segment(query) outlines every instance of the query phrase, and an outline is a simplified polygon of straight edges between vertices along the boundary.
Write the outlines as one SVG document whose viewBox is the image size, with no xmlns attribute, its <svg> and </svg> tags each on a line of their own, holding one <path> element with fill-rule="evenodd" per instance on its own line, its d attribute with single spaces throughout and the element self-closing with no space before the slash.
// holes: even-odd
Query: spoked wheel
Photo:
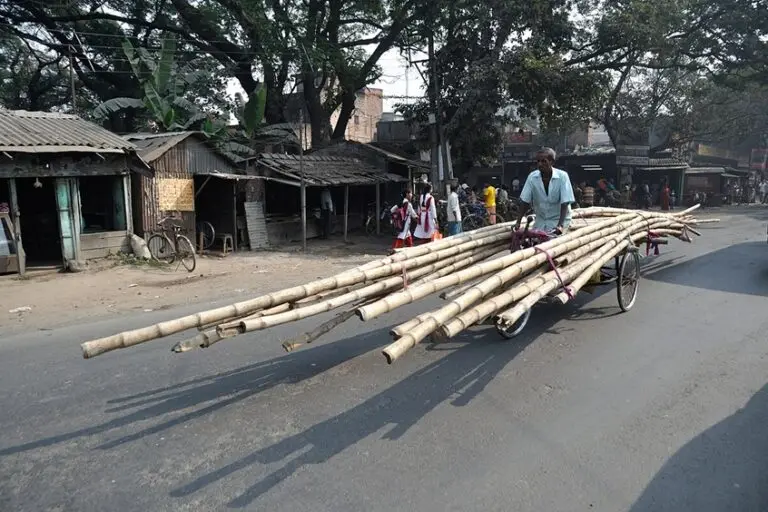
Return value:
<svg viewBox="0 0 768 512">
<path fill-rule="evenodd" d="M 497 324 L 496 325 L 497 332 L 503 337 L 508 340 L 512 339 L 519 335 L 523 330 L 527 324 L 531 314 L 531 309 L 528 309 L 518 320 L 509 327 L 505 327 L 501 325 Z"/>
<path fill-rule="evenodd" d="M 197 226 L 197 231 L 202 234 L 203 242 L 203 249 L 209 249 L 213 244 L 215 240 L 215 230 L 213 226 L 210 222 L 204 221 L 200 221 Z"/>
<path fill-rule="evenodd" d="M 496 224 L 502 224 L 506 222 L 504 217 L 501 215 L 497 213 L 496 216 Z"/>
<path fill-rule="evenodd" d="M 188 272 L 194 271 L 196 264 L 196 257 L 194 247 L 191 242 L 186 236 L 178 235 L 177 240 L 178 251 L 177 255 L 181 262 Z"/>
<path fill-rule="evenodd" d="M 640 259 L 637 250 L 632 250 L 625 253 L 621 259 L 617 271 L 617 295 L 619 306 L 623 312 L 629 311 L 633 306 L 637 298 L 640 275 Z"/>
<path fill-rule="evenodd" d="M 463 231 L 470 231 L 484 227 L 486 224 L 486 219 L 478 215 L 472 214 L 462 219 L 462 227 Z"/>
<path fill-rule="evenodd" d="M 153 259 L 159 262 L 170 264 L 174 262 L 176 256 L 173 246 L 165 236 L 158 234 L 153 234 L 147 241 L 148 248 Z"/>
</svg>

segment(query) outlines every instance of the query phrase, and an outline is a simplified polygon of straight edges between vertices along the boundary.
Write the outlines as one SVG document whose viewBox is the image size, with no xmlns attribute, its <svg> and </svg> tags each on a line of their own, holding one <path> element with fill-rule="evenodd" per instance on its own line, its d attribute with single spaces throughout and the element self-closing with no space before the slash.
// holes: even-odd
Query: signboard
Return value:
<svg viewBox="0 0 768 512">
<path fill-rule="evenodd" d="M 649 165 L 649 160 L 650 146 L 640 146 L 618 145 L 616 148 L 616 164 L 619 166 L 645 166 Z"/>
<path fill-rule="evenodd" d="M 505 145 L 531 145 L 533 142 L 533 133 L 529 131 L 512 131 L 504 133 L 503 137 Z"/>
<path fill-rule="evenodd" d="M 750 164 L 750 169 L 752 170 L 764 172 L 768 171 L 768 149 L 752 149 L 751 153 Z"/>
<path fill-rule="evenodd" d="M 173 211 L 190 212 L 194 211 L 194 183 L 193 179 L 157 179 L 159 211 Z"/>
</svg>

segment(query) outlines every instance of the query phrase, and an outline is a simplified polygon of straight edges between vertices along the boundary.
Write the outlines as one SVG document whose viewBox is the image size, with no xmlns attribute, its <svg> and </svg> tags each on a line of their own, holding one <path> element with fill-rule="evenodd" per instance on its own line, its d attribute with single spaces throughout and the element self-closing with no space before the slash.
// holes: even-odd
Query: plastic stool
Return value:
<svg viewBox="0 0 768 512">
<path fill-rule="evenodd" d="M 217 234 L 217 238 L 222 241 L 222 251 L 225 255 L 229 253 L 234 251 L 233 240 L 233 235 L 226 233 Z"/>
</svg>

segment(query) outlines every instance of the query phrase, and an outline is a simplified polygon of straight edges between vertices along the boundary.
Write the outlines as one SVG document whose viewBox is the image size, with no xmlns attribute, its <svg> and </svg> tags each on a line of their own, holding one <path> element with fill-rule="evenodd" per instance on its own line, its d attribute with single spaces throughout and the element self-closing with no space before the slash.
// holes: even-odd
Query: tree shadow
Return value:
<svg viewBox="0 0 768 512">
<path fill-rule="evenodd" d="M 385 328 L 369 333 L 365 333 L 336 342 L 319 345 L 276 358 L 246 366 L 230 371 L 112 400 L 107 403 L 120 404 L 105 412 L 121 412 L 140 407 L 140 409 L 98 425 L 0 450 L 0 457 L 29 451 L 54 445 L 75 439 L 120 429 L 139 422 L 156 419 L 160 422 L 139 431 L 100 445 L 99 449 L 109 449 L 171 428 L 209 414 L 285 383 L 296 383 L 314 377 L 358 356 L 384 345 L 389 342 Z M 182 411 L 184 414 L 162 421 L 166 416 Z"/>
<path fill-rule="evenodd" d="M 690 259 L 656 268 L 643 268 L 643 277 L 649 280 L 715 291 L 762 296 L 768 296 L 768 244 L 761 242 L 747 242 L 736 244 Z"/>
<path fill-rule="evenodd" d="M 631 508 L 631 512 L 695 512 L 750 511 L 759 512 L 768 510 L 768 437 L 764 428 L 768 423 L 768 384 L 751 398 L 745 407 L 702 433 L 678 450 L 664 465 Z"/>
</svg>

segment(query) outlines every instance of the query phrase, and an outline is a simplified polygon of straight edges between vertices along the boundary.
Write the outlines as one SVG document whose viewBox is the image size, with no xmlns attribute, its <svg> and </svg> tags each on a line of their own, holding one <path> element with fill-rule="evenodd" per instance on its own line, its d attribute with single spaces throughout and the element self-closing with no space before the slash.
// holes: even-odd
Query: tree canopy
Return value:
<svg viewBox="0 0 768 512">
<path fill-rule="evenodd" d="M 404 53 L 425 51 L 428 39 L 435 40 L 435 77 L 423 69 L 431 97 L 399 108 L 410 119 L 424 121 L 431 110 L 430 101 L 439 99 L 447 132 L 457 159 L 466 165 L 494 158 L 500 149 L 502 126 L 530 118 L 550 132 L 592 119 L 605 125 L 614 143 L 650 127 L 658 117 L 674 119 L 675 126 L 685 137 L 719 131 L 705 125 L 718 104 L 718 117 L 727 118 L 763 96 L 768 66 L 768 10 L 755 0 L 335 0 L 159 0 L 74 0 L 48 3 L 37 0 L 0 0 L 0 56 L 3 104 L 16 108 L 64 108 L 68 107 L 70 61 L 81 113 L 113 99 L 112 106 L 131 98 L 145 106 L 147 84 L 135 70 L 124 44 L 158 58 L 166 41 L 173 35 L 177 68 L 199 70 L 200 79 L 186 85 L 182 98 L 204 113 L 221 115 L 223 120 L 243 107 L 224 94 L 227 79 L 235 78 L 249 97 L 263 93 L 265 122 L 271 125 L 296 121 L 296 104 L 306 113 L 315 147 L 343 137 L 354 110 L 357 91 L 381 78 L 381 57 L 393 48 Z M 139 128 L 155 114 L 145 108 L 126 115 L 122 107 L 108 112 L 115 129 L 127 131 Z M 739 133 L 721 129 L 718 136 L 734 138 Z M 198 114 L 184 109 L 185 124 Z M 331 114 L 338 112 L 336 125 L 331 127 Z"/>
</svg>

